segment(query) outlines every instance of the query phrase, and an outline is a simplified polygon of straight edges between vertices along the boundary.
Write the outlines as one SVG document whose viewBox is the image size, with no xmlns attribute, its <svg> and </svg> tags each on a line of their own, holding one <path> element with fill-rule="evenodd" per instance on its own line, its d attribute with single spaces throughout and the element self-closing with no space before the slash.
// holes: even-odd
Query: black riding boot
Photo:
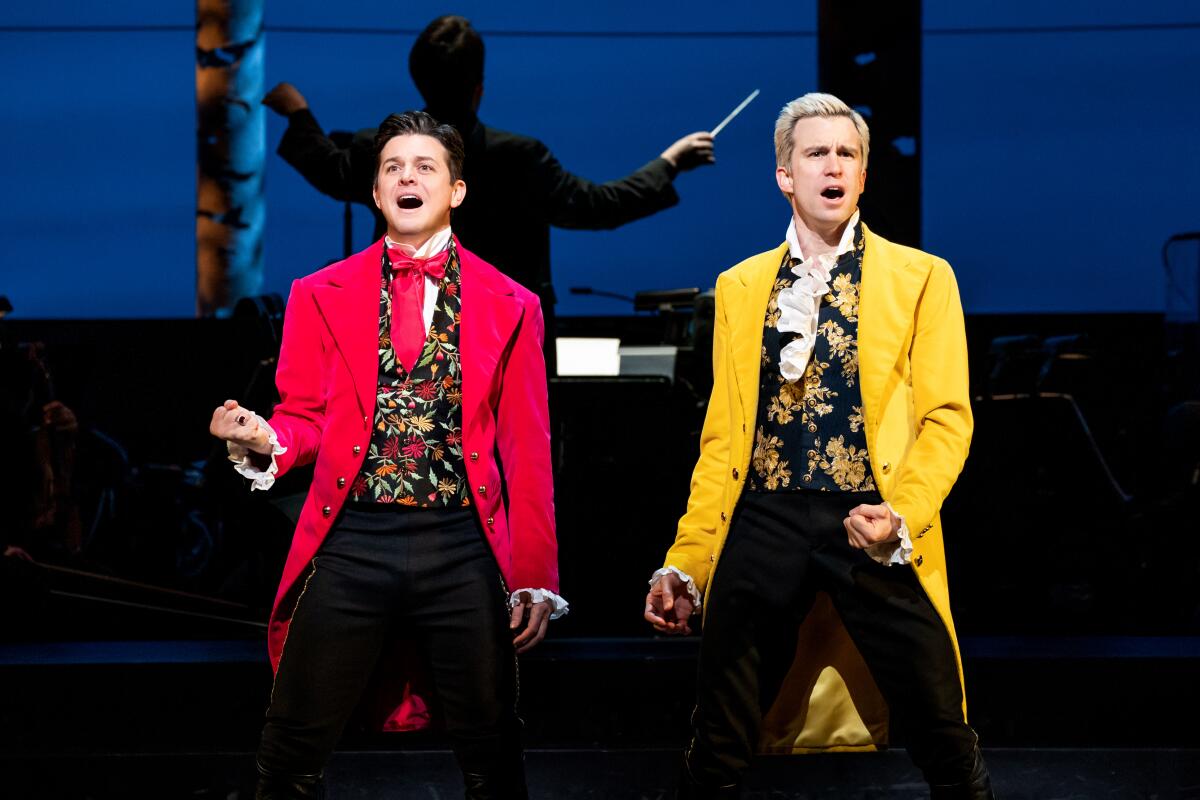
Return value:
<svg viewBox="0 0 1200 800">
<path fill-rule="evenodd" d="M 524 769 L 524 756 L 518 732 L 509 736 L 500 748 L 500 752 L 486 757 L 465 757 L 467 753 L 460 753 L 459 761 L 463 774 L 466 791 L 465 800 L 529 800 Z"/>
<path fill-rule="evenodd" d="M 523 769 L 515 770 L 510 769 L 486 773 L 472 772 L 463 772 L 466 790 L 465 795 L 466 800 L 529 800 Z"/>
<path fill-rule="evenodd" d="M 323 775 L 319 773 L 314 775 L 296 775 L 269 773 L 259 765 L 259 778 L 254 796 L 255 800 L 322 800 L 325 796 Z"/>
<path fill-rule="evenodd" d="M 741 796 L 740 788 L 737 784 L 733 784 L 712 788 L 704 786 L 697 781 L 692 775 L 685 758 L 681 762 L 677 783 L 676 800 L 736 800 Z"/>
<path fill-rule="evenodd" d="M 973 765 L 968 781 L 952 784 L 930 784 L 931 800 L 997 800 L 992 790 L 988 771 L 978 747 L 976 747 L 973 756 Z"/>
</svg>

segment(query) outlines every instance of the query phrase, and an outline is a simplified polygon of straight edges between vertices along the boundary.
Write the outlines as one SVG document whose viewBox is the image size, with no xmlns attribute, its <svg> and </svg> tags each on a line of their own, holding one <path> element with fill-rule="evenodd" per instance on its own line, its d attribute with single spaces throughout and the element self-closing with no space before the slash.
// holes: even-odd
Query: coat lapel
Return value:
<svg viewBox="0 0 1200 800">
<path fill-rule="evenodd" d="M 458 248 L 461 273 L 461 295 L 460 362 L 462 370 L 464 432 L 471 429 L 480 405 L 490 394 L 489 388 L 496 373 L 500 358 L 522 316 L 522 307 L 512 288 L 494 269 L 459 244 Z"/>
<path fill-rule="evenodd" d="M 738 280 L 729 284 L 737 294 L 730 296 L 728 306 L 730 339 L 729 346 L 742 406 L 743 418 L 747 420 L 747 430 L 752 429 L 757 413 L 758 395 L 765 311 L 787 244 L 785 243 L 775 249 L 761 254 L 751 260 L 735 273 Z"/>
<path fill-rule="evenodd" d="M 376 401 L 378 379 L 379 301 L 383 239 L 331 268 L 325 274 L 325 282 L 314 286 L 313 293 L 317 305 L 329 329 L 336 347 L 351 373 L 362 415 L 372 416 Z"/>
<path fill-rule="evenodd" d="M 864 225 L 866 240 L 863 264 L 859 316 L 859 368 L 865 415 L 870 434 L 868 441 L 874 441 L 874 428 L 878 423 L 884 400 L 906 374 L 901 361 L 906 358 L 911 340 L 915 309 L 924 285 L 924 271 L 908 268 L 910 261 L 907 249 L 899 247 L 867 230 Z"/>
</svg>

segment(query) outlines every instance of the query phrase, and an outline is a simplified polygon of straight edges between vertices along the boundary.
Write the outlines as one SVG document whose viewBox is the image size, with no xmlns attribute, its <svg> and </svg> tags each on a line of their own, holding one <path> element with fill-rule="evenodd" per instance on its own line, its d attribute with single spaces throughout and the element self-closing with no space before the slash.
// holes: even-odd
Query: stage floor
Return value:
<svg viewBox="0 0 1200 800">
<path fill-rule="evenodd" d="M 207 800 L 251 800 L 254 773 L 251 753 L 194 753 L 182 754 L 0 756 L 0 795 L 15 800 L 99 800 L 141 798 Z M 1200 751 L 1171 749 L 992 749 L 985 751 L 998 797 L 1008 800 L 1195 800 L 1200 797 Z M 744 800 L 917 800 L 929 794 L 902 750 L 883 753 L 761 758 L 747 776 Z M 666 800 L 673 796 L 678 750 L 531 750 L 526 757 L 531 799 L 540 800 Z M 462 786 L 452 754 L 443 750 L 397 752 L 339 752 L 328 767 L 328 800 L 372 800 L 398 798 L 441 800 L 462 797 Z"/>
</svg>

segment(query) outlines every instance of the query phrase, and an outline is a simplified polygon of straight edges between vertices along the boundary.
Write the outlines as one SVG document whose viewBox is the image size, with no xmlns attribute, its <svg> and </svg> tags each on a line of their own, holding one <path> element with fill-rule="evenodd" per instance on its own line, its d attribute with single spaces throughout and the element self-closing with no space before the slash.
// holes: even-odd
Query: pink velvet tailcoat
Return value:
<svg viewBox="0 0 1200 800">
<path fill-rule="evenodd" d="M 463 450 L 474 508 L 507 587 L 559 590 L 550 457 L 546 377 L 542 352 L 543 322 L 538 297 L 459 245 L 462 317 L 459 342 L 463 401 Z M 280 473 L 316 460 L 313 482 L 303 506 L 275 600 L 268 631 L 268 645 L 273 668 L 278 668 L 293 611 L 319 548 L 345 502 L 371 438 L 377 398 L 380 272 L 383 240 L 365 250 L 293 283 L 287 307 L 276 378 L 281 400 L 269 421 L 286 452 L 276 457 Z M 416 657 L 399 642 L 381 668 L 374 694 L 384 707 L 383 728 L 400 731 L 422 727 L 429 721 Z M 503 502 L 501 483 L 506 484 L 509 508 Z"/>
</svg>

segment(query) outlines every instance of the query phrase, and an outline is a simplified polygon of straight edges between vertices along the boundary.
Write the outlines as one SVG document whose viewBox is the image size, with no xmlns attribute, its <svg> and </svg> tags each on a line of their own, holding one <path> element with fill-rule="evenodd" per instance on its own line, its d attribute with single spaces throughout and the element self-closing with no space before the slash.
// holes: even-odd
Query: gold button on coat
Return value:
<svg viewBox="0 0 1200 800">
<path fill-rule="evenodd" d="M 739 477 L 739 472 L 737 468 L 732 469 L 732 476 L 736 481 Z"/>
<path fill-rule="evenodd" d="M 480 495 L 486 495 L 487 490 L 487 486 L 481 486 L 477 488 Z"/>
<path fill-rule="evenodd" d="M 883 462 L 881 466 L 881 471 L 885 474 L 889 473 L 890 467 L 890 462 Z"/>
<path fill-rule="evenodd" d="M 471 452 L 470 454 L 470 458 L 473 462 L 478 460 L 479 456 L 478 452 Z"/>
<path fill-rule="evenodd" d="M 923 557 L 924 556 L 918 555 L 915 560 L 915 564 L 919 567 L 923 564 Z"/>
<path fill-rule="evenodd" d="M 331 507 L 327 505 L 322 508 L 322 512 L 323 516 L 328 517 L 331 515 Z"/>
<path fill-rule="evenodd" d="M 357 445 L 353 445 L 353 454 L 357 455 L 361 453 L 361 446 Z"/>
<path fill-rule="evenodd" d="M 338 477 L 337 480 L 337 488 L 344 488 L 346 481 L 344 477 Z"/>
<path fill-rule="evenodd" d="M 494 524 L 494 518 L 490 517 L 488 517 L 486 522 L 489 527 L 493 526 Z"/>
</svg>

